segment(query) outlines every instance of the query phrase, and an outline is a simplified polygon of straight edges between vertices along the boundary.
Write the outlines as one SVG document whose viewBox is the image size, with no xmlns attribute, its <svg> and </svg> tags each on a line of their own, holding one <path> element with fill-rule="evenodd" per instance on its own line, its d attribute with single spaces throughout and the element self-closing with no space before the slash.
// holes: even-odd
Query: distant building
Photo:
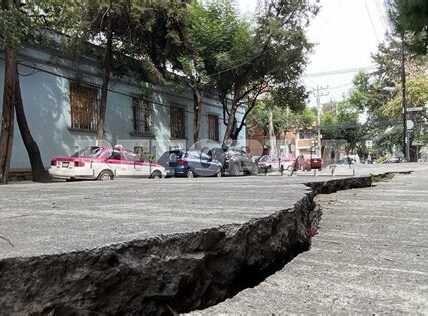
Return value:
<svg viewBox="0 0 428 316">
<path fill-rule="evenodd" d="M 299 130 L 296 134 L 296 152 L 297 156 L 302 154 L 304 155 L 308 155 L 313 154 L 316 152 L 317 144 L 317 134 L 316 130 Z"/>
</svg>

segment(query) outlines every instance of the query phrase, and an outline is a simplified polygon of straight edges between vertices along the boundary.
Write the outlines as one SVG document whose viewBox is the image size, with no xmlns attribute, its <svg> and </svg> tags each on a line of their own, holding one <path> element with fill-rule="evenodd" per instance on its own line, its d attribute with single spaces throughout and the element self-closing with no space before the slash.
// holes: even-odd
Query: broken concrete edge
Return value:
<svg viewBox="0 0 428 316">
<path fill-rule="evenodd" d="M 101 248 L 54 255 L 20 258 L 9 258 L 0 260 L 0 309 L 4 314 L 23 313 L 35 315 L 53 314 L 57 315 L 68 314 L 86 315 L 91 314 L 139 314 L 144 313 L 167 314 L 180 313 L 209 307 L 237 294 L 241 290 L 258 284 L 268 276 L 279 270 L 288 262 L 302 252 L 309 250 L 312 237 L 318 228 L 322 210 L 314 203 L 315 195 L 342 190 L 372 186 L 373 176 L 362 177 L 344 178 L 307 184 L 311 189 L 291 208 L 277 211 L 269 216 L 252 220 L 243 224 L 230 224 L 194 232 L 167 235 L 106 246 Z"/>
<path fill-rule="evenodd" d="M 408 175 L 414 172 L 415 171 L 397 171 L 395 172 L 389 172 L 377 174 L 371 174 L 371 175 L 373 182 L 377 182 L 386 181 L 391 179 L 397 174 Z"/>
</svg>

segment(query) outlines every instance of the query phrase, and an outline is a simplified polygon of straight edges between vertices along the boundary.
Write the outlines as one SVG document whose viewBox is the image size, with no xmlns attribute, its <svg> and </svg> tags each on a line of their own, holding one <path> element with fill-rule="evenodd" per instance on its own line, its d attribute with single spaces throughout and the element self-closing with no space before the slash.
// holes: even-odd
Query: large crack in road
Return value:
<svg viewBox="0 0 428 316">
<path fill-rule="evenodd" d="M 426 199 L 428 170 L 408 175 L 398 175 L 391 179 L 392 173 L 374 177 L 375 181 L 384 180 L 369 188 L 343 191 L 327 195 L 322 194 L 315 197 L 315 202 L 321 205 L 323 213 L 319 234 L 313 240 L 311 250 L 299 255 L 282 269 L 257 286 L 245 290 L 228 300 L 205 310 L 192 312 L 196 315 L 227 314 L 299 314 L 312 315 L 327 314 L 332 315 L 357 314 L 428 314 L 428 247 L 426 235 L 428 200 Z"/>
<path fill-rule="evenodd" d="M 256 285 L 281 268 L 298 254 L 309 249 L 311 240 L 320 218 L 320 211 L 312 199 L 319 193 L 328 193 L 350 188 L 371 186 L 372 177 L 360 177 L 308 183 L 311 189 L 290 208 L 279 210 L 268 216 L 251 220 L 242 224 L 230 224 L 188 233 L 166 235 L 116 244 L 94 249 L 58 254 L 0 259 L 0 307 L 2 315 L 20 312 L 36 315 L 51 314 L 89 314 L 94 312 L 102 314 L 166 314 L 187 312 L 212 306 L 234 295 L 244 289 Z"/>
</svg>

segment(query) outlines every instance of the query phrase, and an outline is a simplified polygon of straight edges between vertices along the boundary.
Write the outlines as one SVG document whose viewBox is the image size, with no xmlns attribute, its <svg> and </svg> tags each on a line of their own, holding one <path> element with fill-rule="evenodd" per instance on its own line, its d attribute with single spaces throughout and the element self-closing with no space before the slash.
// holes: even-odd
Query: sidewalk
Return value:
<svg viewBox="0 0 428 316">
<path fill-rule="evenodd" d="M 344 191 L 335 194 L 318 196 L 317 200 L 322 205 L 323 213 L 319 235 L 314 238 L 311 250 L 300 255 L 282 269 L 254 288 L 244 290 L 231 299 L 203 311 L 195 311 L 194 314 L 217 314 L 221 313 L 242 314 L 385 314 L 428 314 L 428 239 L 426 229 L 428 225 L 428 171 L 420 170 L 412 175 L 397 175 L 390 181 L 377 183 L 376 187 Z"/>
</svg>

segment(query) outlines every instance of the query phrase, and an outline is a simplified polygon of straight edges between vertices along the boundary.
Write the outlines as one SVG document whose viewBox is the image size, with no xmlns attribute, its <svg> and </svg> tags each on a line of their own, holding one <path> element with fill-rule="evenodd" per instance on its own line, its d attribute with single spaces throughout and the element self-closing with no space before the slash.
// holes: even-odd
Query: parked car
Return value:
<svg viewBox="0 0 428 316">
<path fill-rule="evenodd" d="M 294 162 L 286 157 L 279 157 L 268 155 L 264 155 L 257 160 L 259 173 L 260 172 L 264 173 L 275 170 L 281 171 L 282 170 L 291 170 L 292 166 Z"/>
<path fill-rule="evenodd" d="M 191 178 L 195 176 L 221 176 L 222 164 L 216 160 L 204 153 L 199 151 L 174 150 L 165 152 L 158 160 L 157 163 L 163 166 L 166 170 L 168 176 L 185 177 Z"/>
<path fill-rule="evenodd" d="M 233 176 L 237 176 L 242 172 L 248 174 L 256 175 L 258 172 L 258 167 L 257 163 L 254 158 L 244 151 L 238 149 L 218 148 L 214 148 L 208 151 L 208 155 L 214 159 L 220 162 L 223 166 L 222 171 L 223 174 L 227 174 Z"/>
<path fill-rule="evenodd" d="M 317 155 L 313 154 L 311 155 L 302 155 L 296 159 L 296 163 L 295 170 L 303 170 L 308 171 L 314 169 L 322 170 L 323 160 Z"/>
<path fill-rule="evenodd" d="M 113 148 L 109 146 L 100 147 L 98 146 L 91 146 L 83 149 L 70 156 L 53 157 L 51 160 L 51 166 L 48 171 L 54 178 L 65 179 L 85 179 L 112 180 L 116 177 L 141 177 L 160 178 L 166 176 L 165 168 L 158 164 L 144 161 L 141 157 L 119 145 Z"/>
<path fill-rule="evenodd" d="M 404 157 L 398 155 L 394 155 L 389 158 L 388 162 L 393 163 L 400 163 L 405 162 L 405 161 Z"/>
<path fill-rule="evenodd" d="M 339 160 L 334 163 L 337 165 L 352 165 L 356 163 L 354 159 L 350 157 L 346 157 L 344 158 Z"/>
</svg>

